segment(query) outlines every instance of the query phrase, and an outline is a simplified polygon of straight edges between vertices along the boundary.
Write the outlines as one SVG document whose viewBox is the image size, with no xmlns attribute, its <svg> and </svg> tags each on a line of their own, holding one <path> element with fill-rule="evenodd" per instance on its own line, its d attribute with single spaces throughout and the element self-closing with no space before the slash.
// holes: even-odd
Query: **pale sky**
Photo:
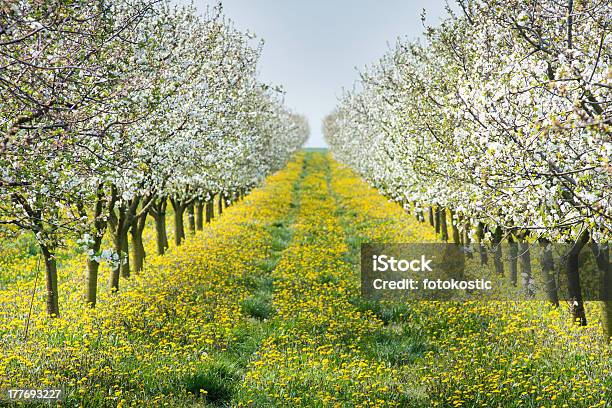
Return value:
<svg viewBox="0 0 612 408">
<path fill-rule="evenodd" d="M 445 15 L 446 0 L 227 0 L 223 0 L 224 12 L 242 32 L 247 30 L 266 40 L 259 67 L 260 77 L 264 82 L 282 85 L 286 92 L 285 100 L 288 107 L 298 113 L 305 115 L 309 121 L 311 133 L 307 146 L 316 147 L 326 146 L 321 129 L 322 119 L 336 107 L 338 97 L 344 88 L 350 89 L 358 77 L 357 70 L 381 57 L 399 35 L 410 40 L 420 37 L 423 30 L 421 11 L 426 10 L 426 24 L 437 25 L 440 17 Z M 216 4 L 211 0 L 194 0 L 199 9 L 204 10 L 207 5 Z"/>
</svg>

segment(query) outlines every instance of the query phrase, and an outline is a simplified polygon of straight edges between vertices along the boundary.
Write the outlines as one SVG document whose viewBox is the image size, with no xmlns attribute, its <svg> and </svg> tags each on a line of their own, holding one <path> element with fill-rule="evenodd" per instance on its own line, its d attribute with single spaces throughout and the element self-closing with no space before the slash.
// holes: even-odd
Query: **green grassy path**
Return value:
<svg viewBox="0 0 612 408">
<path fill-rule="evenodd" d="M 274 318 L 276 311 L 274 307 L 272 298 L 275 285 L 275 278 L 273 273 L 288 246 L 292 240 L 294 223 L 300 205 L 301 195 L 301 184 L 306 172 L 306 166 L 302 165 L 300 175 L 294 182 L 290 191 L 289 209 L 282 217 L 264 226 L 269 238 L 269 249 L 266 257 L 256 262 L 258 273 L 247 276 L 244 282 L 248 289 L 248 294 L 240 303 L 241 312 L 248 318 L 233 329 L 234 341 L 225 349 L 211 356 L 211 362 L 205 368 L 189 379 L 188 389 L 192 393 L 203 398 L 208 403 L 219 406 L 229 405 L 240 390 L 240 385 L 246 369 L 253 356 L 261 346 L 262 341 L 278 328 L 278 323 Z"/>
<path fill-rule="evenodd" d="M 356 268 L 356 242 L 346 234 L 345 229 L 349 222 L 331 187 L 331 173 L 327 156 L 310 152 L 305 159 L 306 175 L 301 184 L 301 204 L 295 220 L 293 238 L 272 274 L 275 280 L 273 302 L 276 313 L 273 319 L 274 330 L 263 343 L 248 366 L 244 382 L 235 403 L 245 406 L 378 406 L 416 406 L 420 396 L 406 382 L 407 377 L 386 360 L 395 360 L 405 344 L 395 342 L 397 335 L 393 333 L 370 311 L 356 304 L 355 299 L 358 292 L 358 279 Z M 387 347 L 384 359 L 378 353 L 381 347 Z"/>
</svg>

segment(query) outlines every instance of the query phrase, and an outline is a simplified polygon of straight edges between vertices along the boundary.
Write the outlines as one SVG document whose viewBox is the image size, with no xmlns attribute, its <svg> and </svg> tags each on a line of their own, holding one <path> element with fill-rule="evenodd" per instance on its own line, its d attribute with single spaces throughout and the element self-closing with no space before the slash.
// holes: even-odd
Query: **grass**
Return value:
<svg viewBox="0 0 612 408">
<path fill-rule="evenodd" d="M 363 350 L 370 359 L 377 361 L 384 361 L 393 366 L 401 366 L 411 364 L 419 359 L 424 357 L 425 353 L 434 349 L 428 342 L 426 333 L 420 333 L 417 331 L 411 331 L 409 326 L 399 325 L 388 325 L 382 330 L 377 331 L 366 338 L 363 342 Z"/>
<path fill-rule="evenodd" d="M 197 397 L 203 397 L 209 402 L 216 405 L 229 402 L 234 394 L 236 385 L 240 380 L 240 373 L 237 367 L 231 362 L 225 361 L 222 359 L 217 359 L 202 367 L 197 373 L 188 375 L 182 382 L 186 390 Z"/>
<path fill-rule="evenodd" d="M 274 309 L 271 303 L 271 294 L 267 291 L 260 291 L 243 301 L 241 305 L 243 313 L 260 320 L 266 320 L 274 313 Z"/>
<path fill-rule="evenodd" d="M 436 240 L 430 226 L 418 222 L 319 151 L 309 150 L 249 197 L 228 209 L 214 222 L 163 257 L 153 255 L 154 238 L 148 228 L 147 243 L 150 253 L 144 273 L 124 281 L 119 294 L 108 294 L 102 270 L 99 308 L 92 311 L 82 307 L 83 265 L 76 250 L 64 257 L 61 270 L 63 317 L 50 322 L 44 314 L 41 281 L 34 308 L 31 338 L 23 342 L 23 323 L 32 287 L 32 275 L 17 270 L 32 263 L 32 240 L 26 237 L 2 247 L 2 253 L 23 256 L 9 267 L 4 290 L 0 291 L 0 386 L 65 385 L 67 395 L 65 406 L 109 407 L 142 406 L 201 407 L 222 406 L 266 407 L 281 406 L 361 406 L 460 407 L 490 406 L 529 407 L 583 407 L 610 406 L 612 385 L 611 347 L 603 342 L 595 321 L 587 327 L 576 327 L 567 322 L 564 309 L 554 309 L 542 303 L 428 302 L 374 302 L 359 296 L 359 253 L 361 242 L 407 242 Z M 590 317 L 597 305 L 588 304 Z"/>
</svg>

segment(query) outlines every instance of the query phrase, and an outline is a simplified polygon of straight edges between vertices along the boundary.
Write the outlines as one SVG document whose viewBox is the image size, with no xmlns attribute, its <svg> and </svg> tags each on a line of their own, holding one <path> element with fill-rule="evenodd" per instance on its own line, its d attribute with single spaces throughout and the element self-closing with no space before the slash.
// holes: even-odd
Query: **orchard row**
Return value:
<svg viewBox="0 0 612 408">
<path fill-rule="evenodd" d="M 247 193 L 267 175 L 283 167 L 292 153 L 302 145 L 309 132 L 306 120 L 283 107 L 282 89 L 258 81 L 256 68 L 262 45 L 251 33 L 239 31 L 223 14 L 220 5 L 200 15 L 192 6 L 176 7 L 166 0 L 50 1 L 9 0 L 0 4 L 0 234 L 6 239 L 29 230 L 35 234 L 44 258 L 47 286 L 47 313 L 59 316 L 56 252 L 67 239 L 78 239 L 88 254 L 88 304 L 96 305 L 98 267 L 103 260 L 112 263 L 111 288 L 118 290 L 120 276 L 130 276 L 129 235 L 134 255 L 132 270 L 141 270 L 144 253 L 142 234 L 148 215 L 155 219 L 160 254 L 168 247 L 165 223 L 166 208 L 170 202 L 176 215 L 176 244 L 184 237 L 183 213 L 196 214 L 201 222 L 205 206 L 210 217 L 213 198 L 226 203 Z M 113 237 L 111 249 L 103 249 L 103 236 Z"/>
<path fill-rule="evenodd" d="M 459 13 L 452 13 L 437 27 L 426 27 L 423 42 L 398 41 L 385 56 L 362 72 L 360 81 L 353 91 L 345 93 L 335 111 L 325 119 L 324 132 L 335 157 L 354 168 L 384 194 L 401 203 L 423 221 L 426 217 L 447 240 L 447 213 L 451 221 L 453 239 L 463 242 L 474 240 L 496 244 L 504 240 L 523 243 L 576 242 L 574 249 L 568 256 L 575 257 L 588 242 L 596 242 L 598 262 L 606 271 L 608 288 L 612 285 L 607 244 L 612 239 L 612 148 L 611 129 L 612 47 L 611 36 L 612 6 L 611 1 L 495 0 L 457 0 Z M 575 316 L 585 323 L 584 310 L 578 295 Z"/>
</svg>

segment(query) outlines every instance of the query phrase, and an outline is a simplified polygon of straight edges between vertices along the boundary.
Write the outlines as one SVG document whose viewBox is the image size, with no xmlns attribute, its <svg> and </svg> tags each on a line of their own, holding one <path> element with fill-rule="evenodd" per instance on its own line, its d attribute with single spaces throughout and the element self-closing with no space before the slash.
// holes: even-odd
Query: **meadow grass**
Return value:
<svg viewBox="0 0 612 408">
<path fill-rule="evenodd" d="M 591 322 L 585 328 L 571 324 L 566 307 L 554 308 L 544 302 L 378 302 L 362 299 L 359 288 L 359 249 L 362 242 L 432 242 L 438 239 L 431 227 L 419 221 L 369 187 L 351 171 L 317 151 L 301 152 L 286 169 L 268 179 L 265 185 L 228 209 L 211 224 L 162 256 L 154 255 L 153 227 L 146 230 L 148 256 L 144 272 L 122 281 L 119 293 L 109 293 L 106 283 L 108 267 L 101 269 L 99 306 L 93 310 L 84 307 L 84 255 L 69 245 L 61 255 L 60 283 L 62 315 L 59 319 L 46 318 L 40 281 L 35 300 L 28 339 L 23 338 L 37 253 L 28 236 L 4 245 L 0 297 L 0 387 L 66 387 L 64 406 L 103 407 L 147 406 L 342 407 L 477 407 L 584 407 L 611 406 L 611 351 L 598 326 L 596 302 L 587 304 Z"/>
</svg>

